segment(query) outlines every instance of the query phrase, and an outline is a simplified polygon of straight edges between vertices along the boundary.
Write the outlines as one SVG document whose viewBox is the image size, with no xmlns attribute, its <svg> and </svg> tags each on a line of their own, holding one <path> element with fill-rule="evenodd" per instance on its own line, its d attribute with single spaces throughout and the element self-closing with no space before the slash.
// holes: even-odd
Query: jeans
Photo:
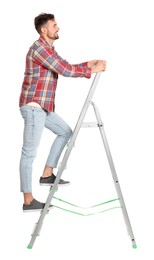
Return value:
<svg viewBox="0 0 154 260">
<path fill-rule="evenodd" d="M 37 149 L 40 141 L 44 126 L 50 130 L 57 135 L 52 145 L 45 165 L 54 168 L 56 168 L 58 161 L 63 150 L 71 135 L 72 135 L 72 131 L 70 127 L 66 124 L 64 120 L 59 117 L 55 112 L 47 112 L 41 108 L 25 105 L 20 108 L 21 114 L 24 120 L 24 126 L 23 143 L 20 162 L 20 190 L 25 193 L 32 192 L 32 165 L 37 153 Z"/>
</svg>

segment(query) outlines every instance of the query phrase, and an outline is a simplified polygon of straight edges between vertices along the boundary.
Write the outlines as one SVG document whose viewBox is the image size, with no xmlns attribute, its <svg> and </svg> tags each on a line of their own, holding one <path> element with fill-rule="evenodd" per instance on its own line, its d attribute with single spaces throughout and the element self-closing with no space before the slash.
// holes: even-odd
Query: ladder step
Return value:
<svg viewBox="0 0 154 260">
<path fill-rule="evenodd" d="M 96 122 L 83 122 L 81 127 L 83 128 L 94 127 L 99 127 L 98 123 Z"/>
</svg>

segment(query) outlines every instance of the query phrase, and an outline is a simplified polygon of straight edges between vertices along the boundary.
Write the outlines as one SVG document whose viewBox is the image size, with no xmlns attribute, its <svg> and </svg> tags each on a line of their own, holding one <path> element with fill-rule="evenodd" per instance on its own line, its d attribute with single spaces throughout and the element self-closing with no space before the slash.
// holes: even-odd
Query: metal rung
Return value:
<svg viewBox="0 0 154 260">
<path fill-rule="evenodd" d="M 98 127 L 99 126 L 98 123 L 94 122 L 83 122 L 81 127 L 83 128 L 92 127 Z"/>
</svg>

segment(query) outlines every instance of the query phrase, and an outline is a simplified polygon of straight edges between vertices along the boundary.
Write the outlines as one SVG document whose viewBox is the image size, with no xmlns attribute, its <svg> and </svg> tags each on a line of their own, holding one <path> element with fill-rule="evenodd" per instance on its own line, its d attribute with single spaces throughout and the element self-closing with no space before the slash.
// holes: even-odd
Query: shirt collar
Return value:
<svg viewBox="0 0 154 260">
<path fill-rule="evenodd" d="M 54 45 L 50 46 L 52 45 L 49 45 L 47 41 L 42 37 L 40 37 L 39 40 L 40 42 L 44 42 L 43 43 L 51 48 L 54 48 Z"/>
</svg>

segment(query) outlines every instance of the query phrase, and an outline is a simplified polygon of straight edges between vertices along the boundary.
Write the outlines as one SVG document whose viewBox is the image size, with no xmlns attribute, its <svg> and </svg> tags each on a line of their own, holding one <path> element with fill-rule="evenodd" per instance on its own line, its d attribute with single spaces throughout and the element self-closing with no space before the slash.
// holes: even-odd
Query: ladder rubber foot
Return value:
<svg viewBox="0 0 154 260">
<path fill-rule="evenodd" d="M 134 244 L 133 243 L 132 248 L 136 249 L 138 247 L 136 246 L 138 245 Z"/>
<path fill-rule="evenodd" d="M 28 249 L 32 249 L 33 246 L 30 244 L 27 246 Z"/>
</svg>

